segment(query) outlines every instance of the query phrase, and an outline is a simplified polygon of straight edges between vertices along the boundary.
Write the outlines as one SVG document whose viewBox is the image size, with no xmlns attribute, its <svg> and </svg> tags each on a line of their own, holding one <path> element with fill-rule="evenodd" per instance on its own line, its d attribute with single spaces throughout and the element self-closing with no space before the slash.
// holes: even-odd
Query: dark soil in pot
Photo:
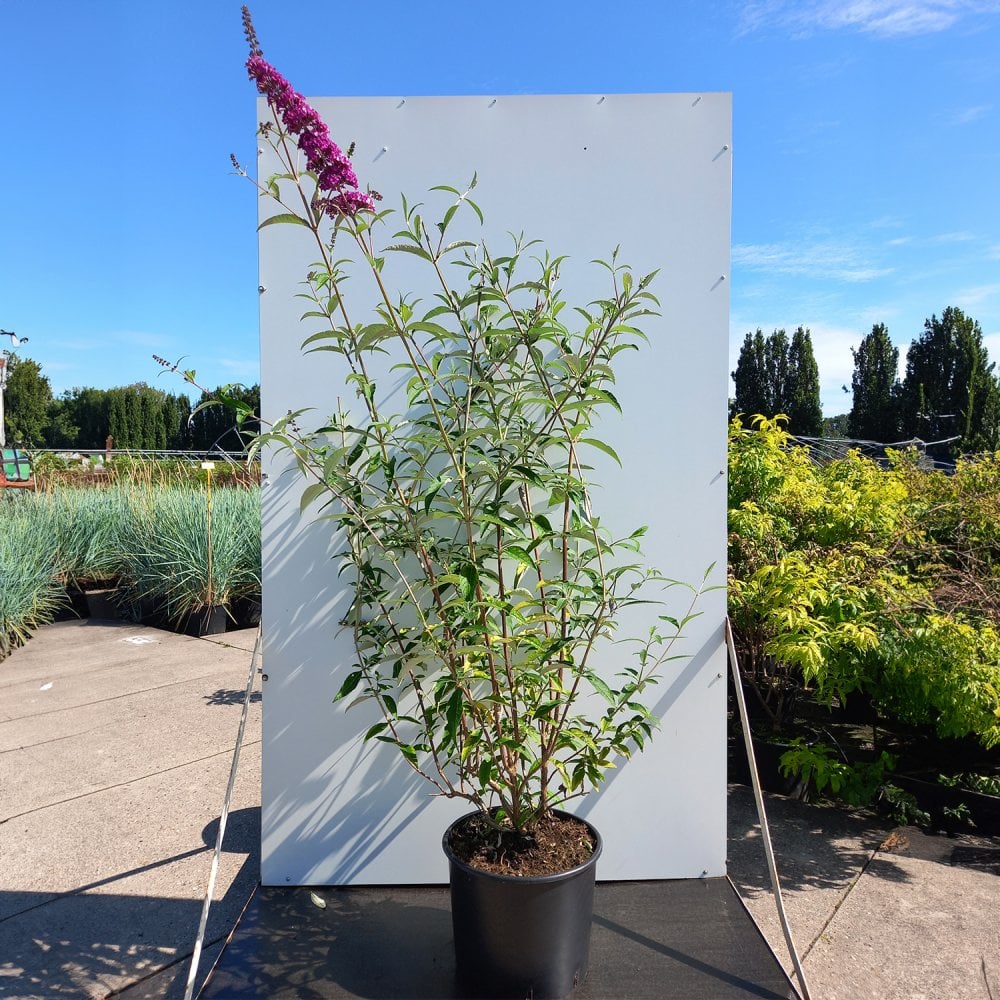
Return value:
<svg viewBox="0 0 1000 1000">
<path fill-rule="evenodd" d="M 528 876 L 543 876 L 562 873 L 586 863 L 594 855 L 597 839 L 588 824 L 568 814 L 555 812 L 543 818 L 532 835 L 520 835 L 512 831 L 499 831 L 483 814 L 474 814 L 452 828 L 449 846 L 457 858 L 475 868 L 501 875 Z"/>
<path fill-rule="evenodd" d="M 565 814 L 556 813 L 552 824 L 544 824 L 532 839 L 501 836 L 480 813 L 459 820 L 446 832 L 443 843 L 450 870 L 452 915 L 458 983 L 462 996 L 520 998 L 566 998 L 587 976 L 596 866 L 601 850 L 600 837 L 592 827 Z M 557 874 L 527 875 L 525 869 L 552 869 L 553 857 L 577 857 L 582 853 L 587 860 Z M 459 858 L 453 844 L 480 863 L 498 870 L 485 870 Z"/>
</svg>

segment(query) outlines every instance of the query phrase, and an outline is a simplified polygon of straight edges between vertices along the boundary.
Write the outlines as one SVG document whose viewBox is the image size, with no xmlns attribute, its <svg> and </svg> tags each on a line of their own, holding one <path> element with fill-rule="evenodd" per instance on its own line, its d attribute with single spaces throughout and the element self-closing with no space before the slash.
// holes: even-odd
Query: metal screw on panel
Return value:
<svg viewBox="0 0 1000 1000">
<path fill-rule="evenodd" d="M 263 293 L 267 291 L 266 286 L 262 285 L 259 285 L 258 288 L 259 293 Z"/>
<path fill-rule="evenodd" d="M 265 672 L 263 675 L 262 673 L 262 679 L 263 683 L 268 681 L 268 676 Z"/>
</svg>

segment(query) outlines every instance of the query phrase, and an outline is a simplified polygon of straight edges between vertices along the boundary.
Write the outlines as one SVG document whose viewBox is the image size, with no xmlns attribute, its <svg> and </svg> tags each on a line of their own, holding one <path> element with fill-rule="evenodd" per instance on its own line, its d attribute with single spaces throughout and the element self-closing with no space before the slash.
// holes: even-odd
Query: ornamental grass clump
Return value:
<svg viewBox="0 0 1000 1000">
<path fill-rule="evenodd" d="M 261 434 L 254 446 L 288 450 L 306 481 L 301 507 L 318 506 L 338 538 L 344 576 L 354 593 L 342 626 L 353 633 L 356 662 L 343 678 L 336 698 L 348 704 L 375 703 L 381 717 L 363 736 L 390 744 L 441 796 L 469 800 L 493 825 L 529 834 L 553 809 L 599 785 L 616 762 L 643 747 L 657 724 L 645 701 L 687 618 L 657 617 L 655 626 L 634 639 L 619 635 L 619 618 L 674 582 L 642 564 L 640 527 L 613 534 L 594 507 L 588 462 L 597 452 L 618 459 L 599 427 L 601 413 L 621 410 L 614 392 L 616 359 L 646 340 L 638 324 L 659 307 L 650 288 L 656 273 L 637 276 L 617 258 L 594 264 L 606 291 L 589 304 L 568 309 L 559 285 L 569 260 L 517 237 L 503 252 L 451 231 L 464 219 L 482 224 L 483 214 L 467 189 L 435 188 L 441 215 L 433 222 L 404 196 L 400 214 L 378 209 L 379 194 L 365 189 L 314 109 L 266 62 L 244 8 L 251 53 L 246 68 L 271 109 L 259 132 L 282 166 L 257 186 L 276 210 L 262 225 L 289 223 L 306 229 L 315 257 L 302 289 L 310 331 L 302 347 L 337 360 L 345 392 L 316 431 L 303 430 L 304 411 L 286 415 Z M 423 305 L 391 288 L 393 265 L 401 256 L 424 267 L 435 297 Z M 383 403 L 375 374 L 384 353 L 396 361 L 391 378 L 403 373 L 404 390 Z M 597 669 L 610 642 L 631 644 L 614 675 Z"/>
<path fill-rule="evenodd" d="M 32 631 L 52 620 L 64 601 L 65 594 L 57 578 L 52 533 L 44 510 L 32 496 L 6 496 L 0 493 L 0 660 L 8 655 L 11 649 L 26 642 Z"/>
<path fill-rule="evenodd" d="M 109 585 L 121 576 L 123 569 L 123 555 L 120 548 L 124 521 L 128 511 L 128 490 L 122 486 L 100 489 L 88 488 L 76 489 L 66 488 L 38 495 L 36 502 L 43 508 L 54 536 L 55 558 L 59 576 L 66 585 L 79 588 Z"/>
<path fill-rule="evenodd" d="M 209 503 L 205 492 L 180 486 L 130 491 L 128 516 L 122 520 L 120 546 L 125 560 L 125 581 L 128 597 L 137 604 L 147 599 L 162 604 L 168 618 L 177 624 L 204 608 L 227 606 L 233 599 L 260 591 L 260 523 L 258 491 L 235 488 L 215 489 Z"/>
</svg>

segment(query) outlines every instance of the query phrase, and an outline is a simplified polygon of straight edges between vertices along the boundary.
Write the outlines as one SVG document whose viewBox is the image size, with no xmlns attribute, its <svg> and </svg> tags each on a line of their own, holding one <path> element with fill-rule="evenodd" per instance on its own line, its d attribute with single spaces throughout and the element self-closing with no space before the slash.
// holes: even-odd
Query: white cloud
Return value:
<svg viewBox="0 0 1000 1000">
<path fill-rule="evenodd" d="M 961 126 L 969 124 L 979 120 L 988 115 L 994 107 L 988 103 L 983 105 L 977 105 L 953 112 L 949 117 L 949 122 L 954 125 Z"/>
<path fill-rule="evenodd" d="M 949 244 L 963 242 L 969 242 L 976 239 L 975 235 L 967 231 L 954 231 L 940 234 L 930 237 L 926 242 L 930 244 Z"/>
<path fill-rule="evenodd" d="M 1000 7 L 994 0 L 847 0 L 761 0 L 746 5 L 742 10 L 741 30 L 745 33 L 776 27 L 799 35 L 806 35 L 825 30 L 853 30 L 883 37 L 897 37 L 929 34 L 947 30 L 964 18 L 983 13 L 995 13 Z"/>
<path fill-rule="evenodd" d="M 867 282 L 892 273 L 892 268 L 874 266 L 858 248 L 834 242 L 818 242 L 810 244 L 737 244 L 732 247 L 732 264 L 756 271 L 850 282 Z"/>
<path fill-rule="evenodd" d="M 849 411 L 852 404 L 852 395 L 843 391 L 843 385 L 850 391 L 854 368 L 852 348 L 856 348 L 868 330 L 862 331 L 820 323 L 805 324 L 810 328 L 814 352 L 820 377 L 821 399 L 824 415 L 830 416 Z"/>
<path fill-rule="evenodd" d="M 170 347 L 176 342 L 176 338 L 170 335 L 140 331 L 118 331 L 109 336 L 117 343 L 137 346 L 145 348 L 160 349 L 160 352 L 169 351 Z"/>
<path fill-rule="evenodd" d="M 954 293 L 953 298 L 957 306 L 965 311 L 979 306 L 1000 293 L 1000 283 L 992 283 L 961 289 Z"/>
<path fill-rule="evenodd" d="M 234 378 L 255 383 L 260 382 L 260 367 L 259 360 L 255 358 L 219 358 L 216 363 L 221 370 Z"/>
</svg>

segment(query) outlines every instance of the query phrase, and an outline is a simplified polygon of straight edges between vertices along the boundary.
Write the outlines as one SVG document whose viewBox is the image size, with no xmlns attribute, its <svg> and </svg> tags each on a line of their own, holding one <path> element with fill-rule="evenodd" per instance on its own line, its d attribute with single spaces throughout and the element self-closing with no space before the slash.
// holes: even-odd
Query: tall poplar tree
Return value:
<svg viewBox="0 0 1000 1000">
<path fill-rule="evenodd" d="M 758 414 L 771 415 L 772 400 L 767 397 L 768 381 L 767 373 L 766 344 L 762 330 L 758 328 L 755 334 L 747 333 L 740 352 L 736 369 L 731 373 L 735 386 L 735 395 L 730 416 L 740 413 L 752 416 Z"/>
<path fill-rule="evenodd" d="M 787 399 L 785 411 L 789 418 L 789 430 L 795 435 L 818 437 L 822 432 L 823 416 L 820 398 L 819 375 L 809 330 L 799 326 L 794 333 L 788 351 L 788 371 L 786 387 Z"/>
<path fill-rule="evenodd" d="M 986 349 L 982 342 L 982 331 L 978 323 L 957 308 L 947 307 L 939 318 L 935 315 L 925 321 L 923 334 L 912 342 L 907 356 L 906 371 L 901 394 L 904 433 L 928 440 L 958 435 L 957 452 L 973 452 L 1000 447 L 1000 388 Z"/>
<path fill-rule="evenodd" d="M 849 417 L 848 428 L 850 437 L 884 443 L 896 442 L 900 435 L 899 419 L 900 385 L 898 374 L 899 349 L 891 343 L 886 325 L 874 324 L 870 333 L 863 338 L 857 349 L 852 349 L 854 360 L 854 371 L 852 379 L 853 402 Z"/>
<path fill-rule="evenodd" d="M 789 417 L 789 428 L 792 433 L 814 437 L 821 433 L 822 417 L 819 394 L 819 379 L 809 331 L 799 326 L 790 342 L 784 329 L 777 329 L 765 338 L 760 328 L 753 334 L 747 333 L 739 357 L 736 370 L 732 372 L 735 388 L 732 412 L 752 416 L 758 414 L 770 417 L 783 413 Z"/>
</svg>

